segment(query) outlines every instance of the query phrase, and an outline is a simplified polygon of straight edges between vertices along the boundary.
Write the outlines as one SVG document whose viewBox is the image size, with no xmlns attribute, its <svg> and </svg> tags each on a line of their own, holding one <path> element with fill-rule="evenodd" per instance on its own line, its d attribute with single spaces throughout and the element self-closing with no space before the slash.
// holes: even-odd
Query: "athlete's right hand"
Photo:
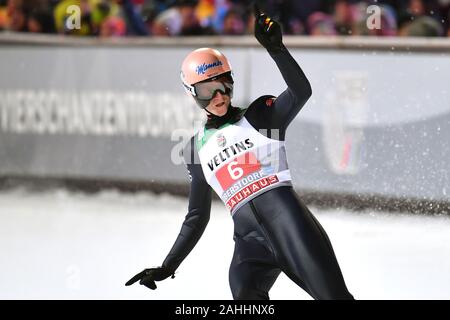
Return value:
<svg viewBox="0 0 450 320">
<path fill-rule="evenodd" d="M 155 281 L 162 281 L 170 276 L 174 279 L 174 272 L 169 270 L 165 267 L 161 267 L 153 268 L 146 269 L 132 277 L 125 285 L 129 286 L 133 284 L 139 280 L 141 285 L 144 285 L 149 288 L 153 290 L 157 288 Z"/>
</svg>

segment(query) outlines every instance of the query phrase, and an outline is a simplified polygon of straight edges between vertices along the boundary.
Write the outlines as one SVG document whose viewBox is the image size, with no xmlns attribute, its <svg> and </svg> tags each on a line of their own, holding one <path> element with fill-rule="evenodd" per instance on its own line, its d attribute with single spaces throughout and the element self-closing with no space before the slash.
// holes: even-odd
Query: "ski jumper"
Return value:
<svg viewBox="0 0 450 320">
<path fill-rule="evenodd" d="M 206 122 L 204 128 L 194 135 L 182 153 L 191 179 L 188 210 L 179 235 L 162 265 L 174 272 L 194 247 L 205 229 L 210 217 L 212 191 L 214 190 L 229 210 L 233 220 L 235 249 L 229 271 L 229 282 L 234 299 L 269 299 L 269 291 L 281 271 L 315 299 L 353 299 L 346 286 L 330 241 L 321 225 L 293 190 L 284 141 L 287 127 L 312 94 L 309 82 L 300 67 L 287 50 L 270 54 L 278 67 L 288 88 L 277 97 L 271 96 L 258 97 L 246 110 L 230 106 L 226 116 Z"/>
</svg>

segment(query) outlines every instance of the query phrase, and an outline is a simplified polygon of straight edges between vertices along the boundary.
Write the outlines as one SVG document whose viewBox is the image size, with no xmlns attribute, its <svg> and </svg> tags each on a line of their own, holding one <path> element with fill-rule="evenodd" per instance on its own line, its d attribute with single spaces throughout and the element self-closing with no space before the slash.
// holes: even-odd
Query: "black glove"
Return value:
<svg viewBox="0 0 450 320">
<path fill-rule="evenodd" d="M 273 20 L 264 13 L 261 12 L 256 2 L 253 4 L 255 19 L 255 36 L 259 43 L 269 51 L 275 53 L 284 50 L 284 46 L 282 42 L 282 33 L 280 24 L 276 21 Z"/>
<path fill-rule="evenodd" d="M 155 281 L 161 281 L 171 276 L 173 279 L 175 276 L 173 271 L 169 271 L 166 267 L 158 267 L 154 268 L 146 269 L 136 275 L 128 281 L 125 285 L 129 286 L 140 280 L 140 284 L 145 286 L 153 290 L 157 288 Z"/>
</svg>

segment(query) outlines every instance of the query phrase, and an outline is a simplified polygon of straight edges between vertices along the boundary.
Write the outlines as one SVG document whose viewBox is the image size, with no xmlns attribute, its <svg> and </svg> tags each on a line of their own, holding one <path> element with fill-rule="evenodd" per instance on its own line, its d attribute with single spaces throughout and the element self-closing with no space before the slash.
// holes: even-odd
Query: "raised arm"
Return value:
<svg viewBox="0 0 450 320">
<path fill-rule="evenodd" d="M 259 11 L 259 7 L 255 6 L 255 36 L 260 43 L 264 46 L 276 64 L 281 73 L 283 78 L 287 85 L 287 89 L 276 98 L 272 96 L 263 96 L 253 102 L 250 106 L 246 114 L 247 118 L 256 129 L 281 129 L 281 138 L 284 139 L 285 130 L 301 109 L 312 94 L 311 86 L 303 71 L 284 45 L 282 41 L 281 27 L 278 23 Z"/>
<path fill-rule="evenodd" d="M 312 94 L 311 86 L 303 71 L 285 47 L 282 51 L 274 53 L 269 52 L 269 53 L 277 65 L 287 85 L 287 89 L 280 94 L 273 102 L 273 104 L 270 109 L 270 118 L 272 126 L 285 130 L 292 120 L 293 120 Z"/>
</svg>

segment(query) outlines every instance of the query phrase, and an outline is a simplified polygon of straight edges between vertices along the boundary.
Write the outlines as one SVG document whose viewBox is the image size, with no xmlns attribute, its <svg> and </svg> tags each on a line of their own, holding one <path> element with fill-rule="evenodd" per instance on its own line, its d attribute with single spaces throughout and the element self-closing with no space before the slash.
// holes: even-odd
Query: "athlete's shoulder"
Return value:
<svg viewBox="0 0 450 320">
<path fill-rule="evenodd" d="M 248 110 L 250 110 L 254 108 L 265 107 L 271 107 L 276 97 L 272 95 L 264 95 L 259 97 L 252 102 L 247 109 Z"/>
<path fill-rule="evenodd" d="M 267 122 L 270 121 L 270 116 L 272 112 L 272 106 L 276 98 L 275 96 L 271 95 L 263 95 L 254 100 L 245 111 L 245 118 L 256 128 L 260 128 L 261 126 L 265 128 L 267 127 Z"/>
</svg>

